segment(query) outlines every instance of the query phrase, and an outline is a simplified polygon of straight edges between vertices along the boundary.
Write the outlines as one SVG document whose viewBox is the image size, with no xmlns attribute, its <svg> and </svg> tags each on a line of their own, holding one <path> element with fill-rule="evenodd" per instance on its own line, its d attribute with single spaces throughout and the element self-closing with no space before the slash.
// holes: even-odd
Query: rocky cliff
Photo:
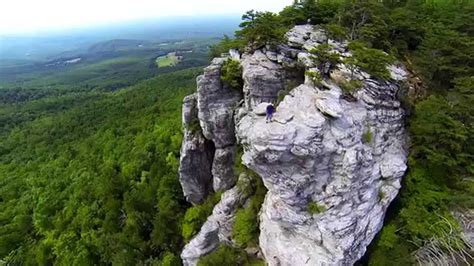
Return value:
<svg viewBox="0 0 474 266">
<path fill-rule="evenodd" d="M 392 78 L 388 80 L 375 79 L 361 69 L 350 70 L 342 63 L 329 73 L 323 73 L 321 82 L 315 82 L 312 73 L 319 73 L 309 52 L 312 48 L 325 43 L 331 44 L 333 52 L 342 58 L 351 56 L 346 44 L 328 39 L 324 31 L 317 27 L 305 25 L 293 28 L 287 35 L 288 43 L 273 47 L 265 47 L 241 56 L 233 50 L 231 57 L 241 63 L 243 83 L 242 93 L 221 83 L 220 72 L 226 58 L 216 58 L 197 80 L 198 85 L 197 94 L 184 98 L 183 117 L 185 131 L 181 154 L 180 177 L 184 193 L 190 202 L 198 205 L 210 192 L 227 190 L 199 234 L 185 247 L 182 256 L 185 265 L 195 265 L 199 257 L 210 252 L 222 242 L 232 245 L 230 229 L 237 208 L 245 205 L 245 198 L 235 190 L 236 175 L 233 171 L 236 144 L 242 145 L 244 150 L 243 163 L 261 177 L 268 191 L 260 213 L 260 231 L 259 244 L 265 261 L 270 265 L 350 265 L 362 257 L 367 247 L 381 228 L 387 207 L 397 194 L 406 168 L 407 153 L 403 111 L 396 97 L 400 82 L 405 79 L 406 73 L 401 67 L 389 66 Z M 359 80 L 362 87 L 348 98 L 341 84 L 351 78 Z M 279 97 L 284 99 L 277 105 L 273 123 L 265 123 L 265 107 L 268 102 L 276 102 Z"/>
</svg>

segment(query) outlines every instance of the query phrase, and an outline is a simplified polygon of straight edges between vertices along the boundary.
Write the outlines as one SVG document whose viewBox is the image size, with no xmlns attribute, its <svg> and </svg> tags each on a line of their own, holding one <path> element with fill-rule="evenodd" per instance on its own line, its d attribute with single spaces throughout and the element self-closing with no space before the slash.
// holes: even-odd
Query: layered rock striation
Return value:
<svg viewBox="0 0 474 266">
<path fill-rule="evenodd" d="M 403 112 L 398 105 L 382 101 L 380 96 L 395 93 L 395 87 L 384 87 L 381 95 L 373 95 L 373 89 L 383 89 L 372 84 L 358 93 L 358 102 L 348 102 L 340 99 L 341 93 L 336 87 L 328 91 L 322 91 L 306 85 L 302 85 L 293 90 L 278 107 L 273 123 L 267 123 L 260 117 L 251 113 L 243 118 L 238 125 L 238 135 L 246 150 L 242 162 L 261 176 L 268 191 L 261 214 L 260 246 L 269 265 L 286 265 L 351 264 L 363 256 L 365 250 L 382 226 L 385 212 L 389 204 L 397 194 L 400 187 L 400 181 L 406 169 L 405 135 L 403 129 Z M 311 210 L 311 206 L 317 206 L 316 211 Z"/>
<path fill-rule="evenodd" d="M 311 74 L 319 71 L 314 65 L 309 50 L 326 42 L 332 45 L 332 52 L 343 58 L 352 56 L 346 44 L 328 39 L 324 31 L 317 27 L 304 25 L 293 28 L 287 35 L 288 43 L 273 48 L 266 47 L 242 56 L 233 54 L 234 59 L 240 60 L 244 85 L 240 94 L 220 82 L 220 69 L 226 58 L 215 59 L 198 80 L 198 94 L 186 98 L 183 110 L 185 124 L 189 116 L 198 117 L 203 136 L 184 134 L 180 171 L 184 191 L 190 201 L 193 195 L 205 196 L 211 190 L 227 190 L 235 184 L 235 175 L 232 170 L 236 142 L 244 147 L 243 163 L 261 177 L 268 191 L 260 213 L 260 247 L 268 265 L 351 265 L 362 257 L 367 247 L 381 228 L 386 210 L 399 191 L 401 179 L 405 173 L 407 156 L 404 111 L 396 97 L 400 84 L 406 77 L 406 72 L 401 67 L 389 66 L 392 77 L 389 81 L 377 79 L 360 69 L 350 69 L 341 63 L 318 83 Z M 227 242 L 229 237 L 217 237 L 215 232 L 228 231 L 229 224 L 224 222 L 224 217 L 213 215 L 203 227 L 197 237 L 187 245 L 182 255 L 186 265 L 195 265 L 198 257 L 209 253 L 221 242 Z M 350 78 L 357 79 L 362 86 L 348 98 L 341 85 Z M 278 98 L 283 99 L 277 106 L 273 122 L 266 123 L 264 110 L 268 102 L 275 102 Z M 185 171 L 196 166 L 203 171 Z M 195 155 L 202 155 L 200 159 L 192 160 Z M 208 148 L 206 141 L 212 143 Z"/>
</svg>

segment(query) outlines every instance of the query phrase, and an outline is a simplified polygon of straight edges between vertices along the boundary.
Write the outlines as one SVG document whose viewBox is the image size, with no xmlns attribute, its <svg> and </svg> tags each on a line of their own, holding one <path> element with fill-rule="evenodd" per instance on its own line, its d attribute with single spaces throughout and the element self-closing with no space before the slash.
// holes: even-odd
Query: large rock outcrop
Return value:
<svg viewBox="0 0 474 266">
<path fill-rule="evenodd" d="M 222 83 L 220 74 L 222 66 L 227 58 L 217 58 L 212 61 L 211 65 L 204 69 L 204 74 L 197 78 L 197 92 L 185 98 L 183 104 L 183 124 L 184 136 L 182 144 L 179 173 L 183 192 L 188 201 L 194 204 L 202 203 L 206 196 L 213 191 L 224 191 L 232 187 L 236 181 L 233 171 L 233 164 L 235 153 L 235 145 L 236 139 L 234 130 L 233 113 L 236 106 L 242 97 L 239 91 L 229 88 Z"/>
<path fill-rule="evenodd" d="M 188 201 L 194 204 L 198 204 L 202 202 L 212 189 L 212 175 L 211 171 L 214 152 L 213 144 L 209 140 L 205 139 L 199 127 L 199 122 L 197 116 L 197 95 L 193 94 L 186 97 L 183 102 L 182 116 L 184 132 L 183 140 L 180 155 L 180 160 L 179 175 L 184 195 Z"/>
<path fill-rule="evenodd" d="M 278 106 L 273 123 L 266 123 L 262 117 L 251 111 L 237 123 L 237 134 L 245 149 L 243 163 L 261 176 L 268 191 L 261 213 L 260 224 L 260 246 L 269 265 L 350 265 L 362 257 L 373 238 L 382 227 L 385 211 L 398 192 L 401 179 L 407 167 L 406 135 L 404 129 L 404 112 L 396 98 L 397 83 L 371 79 L 369 74 L 359 71 L 358 76 L 364 87 L 355 95 L 356 101 L 343 100 L 343 92 L 334 80 L 324 80 L 324 86 L 317 87 L 308 82 L 292 90 Z M 312 37 L 321 35 L 318 31 L 314 33 L 304 33 L 308 26 L 300 26 L 290 33 L 290 45 L 303 48 L 297 58 L 305 58 L 307 53 L 306 47 L 312 47 L 320 38 Z M 344 44 L 338 44 L 339 49 L 344 48 Z M 391 73 L 398 79 L 404 78 Z"/>
<path fill-rule="evenodd" d="M 212 171 L 214 189 L 226 190 L 236 182 L 231 167 L 234 160 L 235 145 L 238 141 L 244 148 L 243 163 L 261 177 L 268 191 L 260 213 L 260 247 L 267 263 L 271 265 L 351 265 L 363 256 L 367 247 L 381 228 L 386 210 L 400 188 L 400 181 L 407 167 L 406 133 L 404 127 L 404 111 L 396 97 L 400 82 L 406 78 L 406 72 L 400 67 L 388 66 L 392 77 L 390 81 L 379 80 L 360 69 L 352 69 L 340 63 L 335 70 L 323 74 L 320 82 L 315 82 L 313 73 L 319 74 L 309 51 L 317 45 L 328 43 L 333 46 L 332 52 L 337 53 L 343 58 L 352 56 L 345 43 L 330 40 L 321 28 L 305 25 L 296 27 L 287 34 L 288 43 L 279 45 L 275 48 L 266 47 L 242 56 L 234 53 L 231 57 L 240 60 L 243 71 L 243 103 L 240 96 L 220 83 L 220 69 L 225 59 L 215 59 L 198 80 L 197 104 L 199 121 L 205 138 L 215 144 Z M 195 239 L 188 244 L 181 255 L 186 265 L 194 265 L 199 257 L 212 251 L 220 243 L 229 241 L 221 232 L 230 232 L 224 216 L 213 214 Z M 278 104 L 273 122 L 266 123 L 264 115 L 267 102 L 273 102 L 283 94 L 289 94 Z M 340 88 L 351 78 L 358 80 L 362 85 L 359 91 L 350 96 Z M 218 211 L 222 206 L 218 205 L 214 211 Z"/>
<path fill-rule="evenodd" d="M 214 143 L 216 150 L 212 167 L 213 185 L 214 191 L 224 191 L 232 187 L 236 181 L 232 169 L 235 151 L 235 143 L 236 141 L 234 129 L 233 114 L 235 108 L 242 97 L 239 91 L 224 85 L 221 81 L 221 68 L 227 58 L 217 58 L 212 61 L 211 65 L 204 69 L 204 74 L 197 78 L 197 98 L 198 116 L 203 133 L 206 139 L 210 140 Z"/>
<path fill-rule="evenodd" d="M 385 210 L 396 195 L 400 187 L 400 181 L 406 169 L 405 135 L 403 129 L 403 111 L 397 106 L 379 99 L 383 96 L 395 93 L 395 87 L 385 86 L 379 88 L 380 95 L 372 96 L 373 87 L 367 87 L 358 96 L 361 100 L 357 102 L 348 102 L 340 99 L 341 91 L 335 88 L 329 91 L 323 91 L 307 85 L 302 85 L 292 91 L 278 107 L 273 123 L 265 123 L 264 119 L 251 113 L 243 118 L 238 125 L 238 134 L 246 149 L 243 159 L 244 163 L 260 175 L 269 191 L 264 202 L 261 217 L 260 246 L 269 265 L 287 265 L 352 264 L 362 256 L 375 235 L 382 227 Z M 338 117 L 330 116 L 320 110 L 319 102 Z M 320 213 L 310 213 L 308 208 L 311 204 L 319 206 Z"/>
</svg>

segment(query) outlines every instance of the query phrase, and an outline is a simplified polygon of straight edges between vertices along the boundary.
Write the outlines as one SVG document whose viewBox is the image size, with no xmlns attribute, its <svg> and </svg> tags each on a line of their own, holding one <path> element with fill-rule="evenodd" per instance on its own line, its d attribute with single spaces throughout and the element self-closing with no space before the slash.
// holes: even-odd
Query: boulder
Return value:
<svg viewBox="0 0 474 266">
<path fill-rule="evenodd" d="M 256 115 L 264 116 L 266 115 L 266 111 L 267 107 L 270 103 L 266 102 L 261 102 L 263 103 L 258 104 L 253 111 Z"/>
<path fill-rule="evenodd" d="M 286 36 L 288 40 L 288 44 L 290 47 L 309 50 L 313 47 L 326 42 L 328 38 L 324 30 L 318 26 L 310 25 L 297 25 L 287 33 Z"/>
<path fill-rule="evenodd" d="M 320 91 L 316 97 L 317 97 L 315 103 L 318 110 L 322 113 L 331 117 L 336 118 L 340 118 L 342 115 L 342 110 L 339 95 L 337 91 L 336 92 L 336 98 L 335 96 L 333 92 L 334 91 Z"/>
<path fill-rule="evenodd" d="M 239 51 L 235 49 L 231 49 L 230 51 L 229 49 L 229 54 L 230 58 L 231 58 L 235 60 L 240 60 L 241 56 L 240 52 Z"/>
</svg>

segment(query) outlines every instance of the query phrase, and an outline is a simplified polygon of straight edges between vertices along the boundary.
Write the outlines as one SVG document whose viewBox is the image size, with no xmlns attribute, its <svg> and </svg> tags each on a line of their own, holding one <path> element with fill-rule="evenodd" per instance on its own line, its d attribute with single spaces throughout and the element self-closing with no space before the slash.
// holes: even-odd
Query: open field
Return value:
<svg viewBox="0 0 474 266">
<path fill-rule="evenodd" d="M 176 55 L 176 53 L 170 53 L 165 56 L 161 56 L 156 58 L 156 64 L 159 68 L 163 67 L 176 66 L 181 61 L 181 57 Z"/>
<path fill-rule="evenodd" d="M 216 42 L 216 39 L 201 39 L 197 40 L 187 40 L 163 46 L 158 43 L 143 42 L 145 45 L 137 45 L 138 41 L 131 41 L 121 40 L 104 42 L 92 46 L 86 51 L 61 53 L 47 61 L 34 61 L 18 60 L 0 64 L 0 104 L 7 104 L 33 100 L 45 97 L 73 94 L 78 92 L 95 91 L 114 91 L 134 84 L 157 75 L 197 66 L 204 66 L 208 61 L 208 46 Z"/>
</svg>

